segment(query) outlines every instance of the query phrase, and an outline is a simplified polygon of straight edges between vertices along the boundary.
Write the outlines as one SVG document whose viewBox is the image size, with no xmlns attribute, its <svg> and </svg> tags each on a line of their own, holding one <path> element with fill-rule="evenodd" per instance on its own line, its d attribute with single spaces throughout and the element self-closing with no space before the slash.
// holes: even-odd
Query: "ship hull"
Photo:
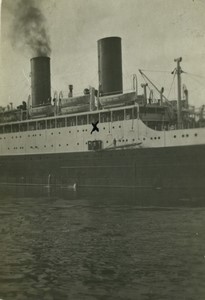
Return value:
<svg viewBox="0 0 205 300">
<path fill-rule="evenodd" d="M 79 188 L 130 188 L 147 189 L 151 188 L 160 189 L 203 189 L 205 186 L 205 162 L 204 157 L 205 149 L 205 145 L 198 145 L 196 146 L 166 147 L 162 148 L 131 149 L 92 151 L 88 152 L 68 153 L 32 155 L 4 156 L 0 157 L 0 165 L 1 169 L 0 180 L 0 184 L 25 185 L 66 186 L 71 186 L 75 185 Z"/>
</svg>

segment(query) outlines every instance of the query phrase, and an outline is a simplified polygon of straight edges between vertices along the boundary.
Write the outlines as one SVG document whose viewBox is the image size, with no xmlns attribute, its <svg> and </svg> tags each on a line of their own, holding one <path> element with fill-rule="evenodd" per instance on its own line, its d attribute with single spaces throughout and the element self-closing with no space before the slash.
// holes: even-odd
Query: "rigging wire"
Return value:
<svg viewBox="0 0 205 300">
<path fill-rule="evenodd" d="M 143 74 L 141 74 L 143 79 L 145 83 L 145 85 L 146 83 L 150 92 L 151 92 L 152 89 L 150 88 L 148 80 L 147 81 Z M 156 102 L 157 100 L 154 95 L 153 93 L 153 98 Z"/>
<path fill-rule="evenodd" d="M 173 86 L 176 75 L 176 71 L 175 70 L 172 82 L 170 88 L 167 98 L 169 99 L 170 94 Z"/>
<path fill-rule="evenodd" d="M 190 77 L 188 78 L 192 80 L 192 84 L 194 82 L 198 84 L 198 86 L 199 84 L 201 88 L 203 86 L 204 88 L 204 84 L 192 76 L 188 76 Z M 196 87 L 195 90 L 197 89 Z"/>
<path fill-rule="evenodd" d="M 184 72 L 185 74 L 197 77 L 205 79 L 205 76 L 200 75 L 187 72 Z"/>
<path fill-rule="evenodd" d="M 161 94 L 160 90 L 157 88 L 156 83 L 153 82 L 153 80 L 146 78 L 147 76 L 145 74 L 141 73 L 142 76 L 146 76 L 145 77 L 147 81 L 148 80 L 150 84 L 151 82 L 151 84 L 158 93 Z M 169 102 L 167 98 L 163 95 L 163 97 L 165 100 L 165 102 L 169 104 Z M 157 81 L 157 85 L 160 86 L 160 85 Z M 156 97 L 155 100 L 157 100 Z"/>
<path fill-rule="evenodd" d="M 170 75 L 171 71 L 158 70 L 154 70 L 140 69 L 143 71 L 150 72 L 154 72 L 165 73 L 169 73 Z"/>
<path fill-rule="evenodd" d="M 199 84 L 202 85 L 202 82 L 201 82 L 194 77 L 194 76 L 189 73 L 186 73 L 190 76 L 188 77 L 193 80 Z"/>
</svg>

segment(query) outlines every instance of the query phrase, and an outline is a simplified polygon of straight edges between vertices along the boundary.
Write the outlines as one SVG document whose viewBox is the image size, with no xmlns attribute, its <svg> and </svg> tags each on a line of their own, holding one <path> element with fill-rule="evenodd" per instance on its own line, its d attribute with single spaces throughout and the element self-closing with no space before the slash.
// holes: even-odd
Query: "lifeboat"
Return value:
<svg viewBox="0 0 205 300">
<path fill-rule="evenodd" d="M 63 107 L 61 107 L 61 114 L 68 114 L 82 112 L 89 111 L 90 109 L 90 104 L 88 103 L 89 104 L 80 105 L 76 106 L 78 105 Z"/>
<path fill-rule="evenodd" d="M 19 110 L 11 110 L 13 111 L 0 112 L 0 123 L 3 123 L 19 121 L 21 118 L 21 111 Z"/>
<path fill-rule="evenodd" d="M 109 108 L 118 106 L 122 106 L 126 105 L 133 104 L 136 99 L 136 92 L 130 92 L 132 93 L 120 94 L 116 95 L 104 96 L 99 98 L 100 103 L 103 108 Z"/>
<path fill-rule="evenodd" d="M 52 116 L 54 113 L 54 107 L 51 105 L 45 105 L 47 106 L 42 106 L 34 107 L 30 108 L 29 113 L 32 118 L 33 118 L 41 116 Z"/>
<path fill-rule="evenodd" d="M 61 99 L 61 105 L 60 103 L 61 108 L 70 107 L 78 106 L 83 105 L 81 106 L 89 105 L 90 99 L 90 95 L 82 95 L 84 96 L 75 97 L 65 98 Z"/>
</svg>

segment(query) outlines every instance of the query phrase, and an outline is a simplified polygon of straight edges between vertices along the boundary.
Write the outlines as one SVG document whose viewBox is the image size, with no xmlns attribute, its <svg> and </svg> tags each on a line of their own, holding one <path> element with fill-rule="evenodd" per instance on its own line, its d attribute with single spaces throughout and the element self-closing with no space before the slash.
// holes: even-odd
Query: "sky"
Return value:
<svg viewBox="0 0 205 300">
<path fill-rule="evenodd" d="M 122 38 L 123 80 L 124 92 L 129 91 L 132 86 L 132 74 L 137 74 L 139 85 L 143 81 L 137 69 L 148 70 L 144 72 L 160 89 L 163 85 L 165 89 L 164 95 L 172 99 L 177 96 L 177 85 L 175 81 L 169 94 L 173 78 L 172 72 L 177 64 L 173 60 L 178 57 L 183 57 L 181 67 L 186 73 L 182 74 L 182 81 L 189 90 L 190 104 L 197 106 L 205 104 L 205 0 L 40 0 L 35 1 L 39 4 L 46 19 L 46 27 L 51 43 L 51 78 L 52 94 L 56 91 L 62 91 L 66 97 L 68 90 L 68 84 L 74 84 L 74 95 L 81 94 L 85 88 L 91 85 L 98 89 L 97 46 L 97 40 L 109 36 L 118 36 Z M 11 28 L 16 16 L 22 14 L 22 10 L 12 9 L 19 0 L 2 0 L 1 9 L 1 40 L 0 81 L 0 106 L 4 106 L 11 102 L 16 106 L 27 100 L 30 90 L 30 58 L 34 55 L 23 45 L 14 45 L 11 39 Z M 138 93 L 143 93 L 140 85 Z"/>
</svg>

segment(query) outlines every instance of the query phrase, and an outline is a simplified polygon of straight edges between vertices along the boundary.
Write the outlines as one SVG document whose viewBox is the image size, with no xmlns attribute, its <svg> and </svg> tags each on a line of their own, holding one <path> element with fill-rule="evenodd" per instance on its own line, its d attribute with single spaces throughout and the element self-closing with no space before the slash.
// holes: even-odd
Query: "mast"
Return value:
<svg viewBox="0 0 205 300">
<path fill-rule="evenodd" d="M 182 57 L 178 57 L 180 58 L 174 59 L 175 62 L 177 62 L 176 72 L 177 76 L 178 93 L 177 112 L 177 122 L 178 128 L 181 128 L 182 123 L 181 112 L 181 73 L 183 72 L 181 68 L 180 63 L 182 61 Z"/>
</svg>

